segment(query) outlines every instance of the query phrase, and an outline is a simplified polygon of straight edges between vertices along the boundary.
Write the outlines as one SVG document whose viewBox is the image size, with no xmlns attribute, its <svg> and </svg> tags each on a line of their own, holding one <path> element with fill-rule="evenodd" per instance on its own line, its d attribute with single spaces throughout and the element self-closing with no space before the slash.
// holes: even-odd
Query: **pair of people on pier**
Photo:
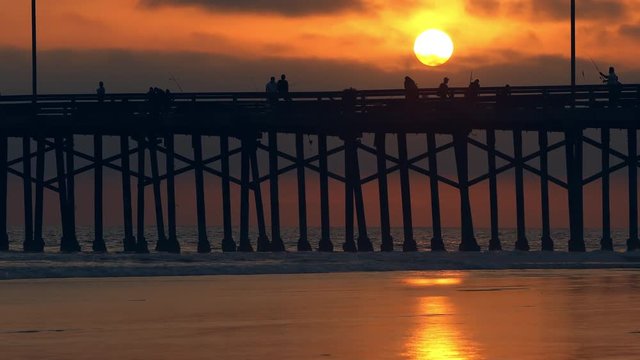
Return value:
<svg viewBox="0 0 640 360">
<path fill-rule="evenodd" d="M 275 81 L 275 77 L 271 77 L 269 82 L 266 84 L 265 89 L 267 96 L 268 101 L 272 104 L 278 103 L 279 97 L 287 101 L 291 101 L 289 94 L 289 84 L 286 79 L 286 75 L 282 73 L 280 80 Z"/>
</svg>

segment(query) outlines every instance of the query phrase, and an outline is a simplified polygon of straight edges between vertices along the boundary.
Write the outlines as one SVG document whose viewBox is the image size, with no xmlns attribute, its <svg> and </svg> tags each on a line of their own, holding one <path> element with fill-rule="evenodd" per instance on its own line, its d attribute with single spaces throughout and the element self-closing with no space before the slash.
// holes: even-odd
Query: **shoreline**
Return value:
<svg viewBox="0 0 640 360">
<path fill-rule="evenodd" d="M 435 253 L 429 252 L 404 253 L 400 252 L 386 253 L 342 253 L 299 252 L 281 253 L 234 253 L 182 254 L 178 255 L 161 253 L 143 254 L 110 253 L 102 254 L 87 253 L 73 254 L 33 254 L 14 252 L 0 254 L 0 280 L 63 278 L 132 277 L 177 276 L 289 274 L 401 271 L 476 270 L 557 269 L 640 269 L 640 252 L 610 252 L 596 251 L 584 253 L 552 252 L 529 252 L 511 251 L 491 252 L 487 251 L 474 253 L 460 252 Z"/>
</svg>

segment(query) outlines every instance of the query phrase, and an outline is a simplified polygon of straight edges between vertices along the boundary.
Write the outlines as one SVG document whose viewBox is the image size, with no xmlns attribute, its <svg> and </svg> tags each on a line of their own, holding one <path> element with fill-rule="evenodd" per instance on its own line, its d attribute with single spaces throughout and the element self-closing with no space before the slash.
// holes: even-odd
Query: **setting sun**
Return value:
<svg viewBox="0 0 640 360">
<path fill-rule="evenodd" d="M 454 46 L 452 40 L 445 32 L 435 29 L 431 29 L 424 32 L 417 37 L 414 46 L 414 51 L 419 61 L 428 66 L 438 66 L 447 62 L 453 54 Z"/>
</svg>

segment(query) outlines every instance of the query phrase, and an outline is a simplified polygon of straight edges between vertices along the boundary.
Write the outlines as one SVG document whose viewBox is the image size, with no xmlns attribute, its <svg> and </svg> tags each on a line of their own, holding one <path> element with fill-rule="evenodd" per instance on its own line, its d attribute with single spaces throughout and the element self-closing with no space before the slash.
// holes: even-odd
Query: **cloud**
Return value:
<svg viewBox="0 0 640 360">
<path fill-rule="evenodd" d="M 500 15 L 517 19 L 522 18 L 530 20 L 532 19 L 540 21 L 568 21 L 570 18 L 570 5 L 569 1 L 548 0 L 465 0 L 465 9 L 469 14 L 480 17 Z M 621 0 L 580 0 L 576 6 L 576 16 L 582 20 L 618 20 L 626 18 L 629 12 L 629 7 L 627 3 Z"/>
<path fill-rule="evenodd" d="M 636 39 L 640 37 L 640 25 L 634 25 L 626 24 L 619 27 L 619 34 L 621 35 L 630 37 Z"/>
<path fill-rule="evenodd" d="M 358 10 L 364 7 L 363 0 L 315 0 L 311 1 L 291 0 L 138 0 L 143 6 L 151 8 L 163 6 L 195 6 L 212 11 L 245 12 L 254 13 L 272 13 L 287 16 L 304 16 L 339 12 L 347 10 Z"/>
</svg>

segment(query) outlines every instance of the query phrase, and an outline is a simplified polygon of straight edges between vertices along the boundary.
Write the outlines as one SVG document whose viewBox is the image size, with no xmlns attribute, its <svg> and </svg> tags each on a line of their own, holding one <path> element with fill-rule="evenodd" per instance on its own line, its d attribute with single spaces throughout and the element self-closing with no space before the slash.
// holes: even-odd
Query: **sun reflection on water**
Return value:
<svg viewBox="0 0 640 360">
<path fill-rule="evenodd" d="M 409 339 L 407 345 L 407 350 L 405 354 L 409 359 L 420 360 L 475 360 L 480 359 L 476 346 L 465 334 L 456 316 L 456 309 L 450 298 L 446 296 L 426 296 L 418 298 L 417 311 L 419 318 L 417 327 Z M 462 283 L 462 277 L 443 277 L 441 278 L 414 278 L 406 279 L 405 283 L 411 286 L 439 286 L 456 285 Z"/>
</svg>

